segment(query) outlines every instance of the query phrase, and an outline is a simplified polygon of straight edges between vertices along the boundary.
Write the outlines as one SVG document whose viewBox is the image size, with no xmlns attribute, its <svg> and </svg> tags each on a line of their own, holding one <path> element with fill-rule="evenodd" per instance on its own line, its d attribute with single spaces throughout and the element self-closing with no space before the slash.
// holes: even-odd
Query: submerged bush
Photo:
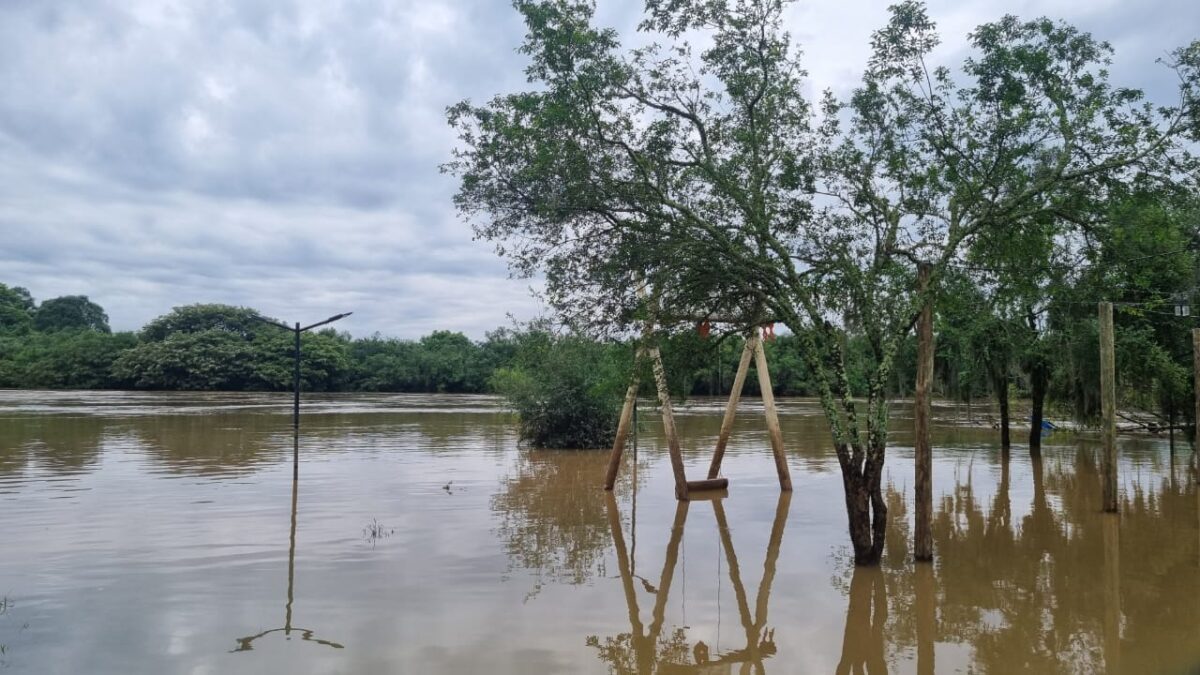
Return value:
<svg viewBox="0 0 1200 675">
<path fill-rule="evenodd" d="M 540 330 L 531 330 L 517 335 L 518 348 L 511 366 L 497 370 L 491 380 L 493 389 L 505 397 L 510 407 L 518 414 L 520 439 L 535 447 L 569 449 L 606 447 L 613 442 L 622 401 L 622 379 L 614 348 L 581 337 L 556 335 Z"/>
</svg>

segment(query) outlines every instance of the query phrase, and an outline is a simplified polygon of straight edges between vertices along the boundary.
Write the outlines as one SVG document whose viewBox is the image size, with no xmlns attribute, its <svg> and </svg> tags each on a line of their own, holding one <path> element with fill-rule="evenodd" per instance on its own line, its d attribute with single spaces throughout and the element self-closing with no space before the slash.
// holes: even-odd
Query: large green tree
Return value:
<svg viewBox="0 0 1200 675">
<path fill-rule="evenodd" d="M 887 508 L 880 489 L 887 437 L 888 386 L 896 355 L 928 294 L 913 289 L 917 263 L 932 264 L 934 285 L 975 237 L 1073 208 L 1074 199 L 1149 166 L 1166 175 L 1176 140 L 1193 122 L 1200 43 L 1175 53 L 1182 98 L 1176 105 L 1149 106 L 1138 91 L 1109 84 L 1106 67 L 1111 48 L 1086 34 L 1047 19 L 1024 22 L 1008 16 L 970 34 L 971 55 L 955 71 L 926 62 L 939 38 L 921 3 L 893 5 L 889 24 L 873 35 L 871 59 L 861 85 L 845 102 L 826 94 L 816 113 L 802 95 L 804 71 L 782 23 L 782 0 L 648 0 L 640 30 L 648 35 L 649 46 L 624 50 L 615 31 L 594 27 L 591 4 L 566 0 L 516 1 L 527 25 L 528 91 L 499 96 L 484 105 L 458 104 L 448 114 L 462 141 L 447 169 L 461 178 L 456 204 L 482 237 L 494 240 L 517 272 L 545 274 L 548 302 L 573 324 L 597 330 L 633 330 L 652 308 L 661 323 L 708 313 L 726 319 L 725 330 L 741 332 L 770 317 L 782 321 L 797 335 L 829 423 L 844 480 L 850 535 L 856 563 L 873 565 L 882 554 Z M 845 346 L 851 334 L 863 335 L 866 402 L 853 399 Z M 637 290 L 650 288 L 648 305 Z"/>
<path fill-rule="evenodd" d="M 264 323 L 262 314 L 253 309 L 222 304 L 193 304 L 173 308 L 171 312 L 156 318 L 143 327 L 141 333 L 143 338 L 150 341 L 157 341 L 165 339 L 173 333 L 194 333 L 211 330 L 217 330 L 230 333 L 248 340 L 261 332 L 280 330 Z"/>
<path fill-rule="evenodd" d="M 75 330 L 91 330 L 103 333 L 109 333 L 108 317 L 101 306 L 91 301 L 84 294 L 58 297 L 43 301 L 34 314 L 33 322 L 36 329 L 40 331 Z"/>
<path fill-rule="evenodd" d="M 0 331 L 7 332 L 15 332 L 28 329 L 32 324 L 32 316 L 35 309 L 35 304 L 28 290 L 22 287 L 10 287 L 0 282 Z"/>
</svg>

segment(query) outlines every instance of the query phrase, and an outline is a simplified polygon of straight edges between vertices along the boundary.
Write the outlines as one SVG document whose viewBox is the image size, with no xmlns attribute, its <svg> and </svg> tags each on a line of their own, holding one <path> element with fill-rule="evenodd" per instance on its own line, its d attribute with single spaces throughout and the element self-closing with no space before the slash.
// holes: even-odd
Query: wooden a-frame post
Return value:
<svg viewBox="0 0 1200 675">
<path fill-rule="evenodd" d="M 624 403 L 605 480 L 605 490 L 613 490 L 620 464 L 640 381 L 640 369 L 643 356 L 649 357 L 659 400 L 664 429 L 668 442 L 670 459 L 674 476 L 676 498 L 682 501 L 688 500 L 690 489 L 711 489 L 724 488 L 728 481 L 694 481 L 690 485 L 686 478 L 681 449 L 674 420 L 667 380 L 659 348 L 654 338 L 654 324 L 652 318 L 644 322 L 643 341 L 636 354 L 633 372 Z M 649 299 L 649 294 L 645 284 L 638 284 L 637 293 L 642 299 Z"/>
<path fill-rule="evenodd" d="M 660 352 L 657 345 L 644 346 L 638 349 L 631 378 L 627 390 L 613 447 L 607 467 L 604 488 L 612 491 L 618 474 L 640 383 L 640 370 L 646 356 L 650 359 L 667 439 L 678 499 L 686 500 L 690 490 L 724 489 L 728 484 L 727 479 L 718 477 L 751 359 L 755 362 L 773 454 L 781 490 L 792 491 L 792 485 L 766 357 L 760 337 L 755 333 L 747 338 L 726 408 L 713 458 L 705 480 L 688 481 L 684 471 L 681 448 L 673 416 L 668 386 Z M 647 328 L 646 337 L 652 332 Z"/>
<path fill-rule="evenodd" d="M 713 458 L 707 475 L 708 479 L 716 479 L 719 475 L 726 447 L 731 434 L 740 397 L 748 371 L 750 360 L 754 358 L 775 463 L 781 490 L 792 491 L 792 485 L 784 448 L 782 433 L 777 414 L 766 356 L 759 336 L 755 333 L 747 338 L 726 408 Z"/>
<path fill-rule="evenodd" d="M 640 383 L 640 370 L 645 354 L 645 349 L 638 348 L 635 355 L 633 371 L 626 393 L 613 447 L 607 468 L 604 486 L 606 490 L 612 490 L 615 484 L 621 461 L 625 444 L 631 424 L 632 416 Z"/>
</svg>

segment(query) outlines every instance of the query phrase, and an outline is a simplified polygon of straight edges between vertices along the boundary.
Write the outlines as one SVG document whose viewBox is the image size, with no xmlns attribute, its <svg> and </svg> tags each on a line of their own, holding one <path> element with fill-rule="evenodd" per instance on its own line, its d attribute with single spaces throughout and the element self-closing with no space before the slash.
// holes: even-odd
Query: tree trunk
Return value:
<svg viewBox="0 0 1200 675">
<path fill-rule="evenodd" d="M 1008 378 L 1008 368 L 1007 364 L 992 366 L 992 382 L 998 403 L 1000 419 L 1000 433 L 1002 454 L 1007 458 L 1011 445 L 1010 412 Z"/>
<path fill-rule="evenodd" d="M 856 565 L 861 566 L 877 565 L 880 561 L 885 540 L 887 511 L 886 503 L 882 495 L 881 478 L 883 463 L 883 448 L 873 448 L 861 469 L 853 466 L 843 467 L 843 479 L 850 535 Z"/>
<path fill-rule="evenodd" d="M 1049 368 L 1045 363 L 1039 360 L 1033 366 L 1030 373 L 1031 379 L 1031 401 L 1032 405 L 1031 418 L 1031 426 L 1029 434 L 1029 448 L 1031 456 L 1040 456 L 1041 448 L 1041 435 L 1044 416 L 1044 406 L 1047 390 L 1049 375 Z"/>
</svg>

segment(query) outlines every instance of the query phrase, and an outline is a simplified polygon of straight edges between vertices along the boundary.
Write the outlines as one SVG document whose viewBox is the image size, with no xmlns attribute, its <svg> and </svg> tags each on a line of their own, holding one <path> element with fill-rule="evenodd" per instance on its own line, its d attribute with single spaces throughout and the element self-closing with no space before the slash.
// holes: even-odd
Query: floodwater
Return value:
<svg viewBox="0 0 1200 675">
<path fill-rule="evenodd" d="M 780 495 L 760 408 L 745 402 L 723 468 L 731 482 L 727 498 L 677 504 L 658 420 L 643 410 L 636 463 L 630 451 L 613 495 L 600 489 L 607 453 L 519 450 L 512 420 L 488 397 L 369 395 L 307 397 L 299 444 L 299 481 L 293 482 L 291 418 L 287 395 L 0 392 L 0 672 L 59 673 L 923 673 L 1196 672 L 1200 665 L 1200 509 L 1190 450 L 1181 446 L 1173 462 L 1164 439 L 1120 438 L 1120 516 L 1102 515 L 1095 439 L 1063 433 L 1049 436 L 1040 463 L 1018 445 L 1005 466 L 992 430 L 958 425 L 954 408 L 939 409 L 935 441 L 935 565 L 913 565 L 908 541 L 913 467 L 907 413 L 897 408 L 885 482 L 891 519 L 884 562 L 879 568 L 855 570 L 850 563 L 840 477 L 818 409 L 809 401 L 783 400 L 781 412 L 795 492 Z M 678 411 L 690 478 L 702 477 L 719 427 L 722 402 L 697 400 Z"/>
</svg>

